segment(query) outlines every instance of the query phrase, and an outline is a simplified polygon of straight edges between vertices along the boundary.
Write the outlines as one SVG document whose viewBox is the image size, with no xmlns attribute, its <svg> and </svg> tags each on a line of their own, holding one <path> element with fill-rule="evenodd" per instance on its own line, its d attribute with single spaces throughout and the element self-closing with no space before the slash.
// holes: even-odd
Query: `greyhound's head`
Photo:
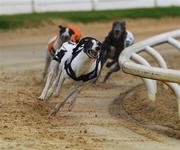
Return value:
<svg viewBox="0 0 180 150">
<path fill-rule="evenodd" d="M 126 28 L 125 21 L 121 20 L 118 20 L 114 22 L 112 26 L 113 37 L 116 39 L 120 38 L 123 33 L 125 32 Z"/>
<path fill-rule="evenodd" d="M 74 31 L 71 29 L 67 27 L 65 27 L 61 25 L 59 25 L 59 35 L 62 42 L 62 43 L 66 42 L 70 40 L 72 35 L 74 34 Z"/>
<path fill-rule="evenodd" d="M 87 54 L 89 58 L 94 59 L 96 59 L 98 56 L 102 48 L 102 43 L 99 41 L 93 38 L 87 37 L 88 38 L 83 38 L 85 39 L 83 51 Z"/>
</svg>

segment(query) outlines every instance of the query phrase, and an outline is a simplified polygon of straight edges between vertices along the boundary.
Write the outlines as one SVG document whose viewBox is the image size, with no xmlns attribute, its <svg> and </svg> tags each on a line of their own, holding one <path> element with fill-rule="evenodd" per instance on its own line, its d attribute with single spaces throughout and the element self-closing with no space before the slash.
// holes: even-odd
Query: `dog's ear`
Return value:
<svg viewBox="0 0 180 150">
<path fill-rule="evenodd" d="M 102 43 L 99 41 L 97 41 L 98 49 L 99 50 L 101 51 L 102 47 Z"/>
<path fill-rule="evenodd" d="M 116 21 L 114 21 L 112 25 L 112 30 L 116 24 Z"/>
<path fill-rule="evenodd" d="M 98 46 L 102 46 L 102 43 L 99 41 L 97 41 Z"/>
<path fill-rule="evenodd" d="M 61 25 L 59 25 L 59 29 L 62 29 L 64 27 Z"/>
<path fill-rule="evenodd" d="M 125 28 L 126 24 L 125 20 L 122 20 L 122 24 Z"/>
<path fill-rule="evenodd" d="M 126 28 L 126 24 L 125 20 L 122 20 L 122 25 L 125 30 Z"/>
</svg>

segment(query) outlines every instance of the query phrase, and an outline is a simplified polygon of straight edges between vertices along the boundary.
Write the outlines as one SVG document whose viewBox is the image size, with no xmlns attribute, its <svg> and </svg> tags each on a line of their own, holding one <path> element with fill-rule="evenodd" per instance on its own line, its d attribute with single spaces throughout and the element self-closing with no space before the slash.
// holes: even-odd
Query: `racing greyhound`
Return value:
<svg viewBox="0 0 180 150">
<path fill-rule="evenodd" d="M 45 65 L 43 75 L 44 80 L 47 74 L 51 59 L 54 57 L 56 50 L 60 48 L 64 42 L 70 41 L 69 40 L 74 42 L 77 43 L 78 43 L 81 37 L 81 32 L 77 27 L 72 25 L 68 25 L 67 27 L 60 25 L 59 24 L 59 29 L 58 34 L 49 41 L 46 55 Z"/>
<path fill-rule="evenodd" d="M 81 85 L 87 85 L 87 83 L 91 83 L 96 79 L 99 74 L 101 68 L 100 53 L 102 45 L 101 42 L 91 37 L 87 37 L 80 40 L 81 41 L 77 44 L 73 43 L 74 42 L 68 42 L 64 43 L 60 49 L 56 51 L 55 57 L 52 61 L 50 65 L 50 71 L 47 79 L 46 84 L 39 98 L 41 100 L 46 100 L 53 94 L 55 95 L 53 96 L 58 96 L 62 87 L 63 83 L 66 78 L 72 79 L 74 83 L 73 85 L 70 89 L 62 103 L 58 103 L 51 112 L 50 115 L 55 115 L 59 110 L 65 104 L 69 97 L 70 97 L 77 94 L 83 86 Z M 53 78 L 53 74 L 54 74 L 57 67 L 59 67 L 59 70 L 57 75 L 51 87 L 50 88 L 51 81 Z M 75 100 L 75 98 L 73 98 L 70 103 L 70 106 L 72 106 Z"/>
<path fill-rule="evenodd" d="M 111 30 L 106 37 L 102 44 L 102 48 L 103 47 L 101 52 L 102 68 L 107 61 L 106 67 L 110 68 L 106 75 L 105 76 L 103 82 L 106 82 L 110 75 L 114 72 L 118 71 L 120 68 L 118 61 L 119 56 L 122 51 L 127 47 L 133 44 L 134 42 L 134 37 L 132 33 L 126 29 L 126 25 L 125 21 L 121 20 L 117 20 L 113 22 L 112 28 Z M 107 62 L 108 61 L 110 62 Z"/>
</svg>

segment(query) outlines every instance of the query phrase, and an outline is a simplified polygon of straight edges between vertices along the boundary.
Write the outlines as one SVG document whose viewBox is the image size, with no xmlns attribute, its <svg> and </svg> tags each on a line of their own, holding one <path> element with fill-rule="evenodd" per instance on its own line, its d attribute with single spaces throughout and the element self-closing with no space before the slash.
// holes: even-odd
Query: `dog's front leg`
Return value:
<svg viewBox="0 0 180 150">
<path fill-rule="evenodd" d="M 48 78 L 47 78 L 45 86 L 40 96 L 39 97 L 40 100 L 46 100 L 46 95 L 49 87 L 54 74 L 57 68 L 59 63 L 57 61 L 53 60 L 52 60 L 50 64 L 50 72 L 48 74 Z"/>
<path fill-rule="evenodd" d="M 48 72 L 48 69 L 50 64 L 51 58 L 48 52 L 48 50 L 47 50 L 45 62 L 45 65 L 43 74 L 43 78 L 44 82 L 46 81 L 46 77 Z"/>
<path fill-rule="evenodd" d="M 116 71 L 120 70 L 120 67 L 118 63 L 115 63 L 106 74 L 103 80 L 103 84 L 104 83 L 108 80 L 110 76 L 113 72 L 118 72 Z"/>
<path fill-rule="evenodd" d="M 61 88 L 65 79 L 65 73 L 63 71 L 65 70 L 62 70 L 62 73 L 60 75 L 58 80 L 57 81 L 58 83 L 55 90 L 53 94 L 53 96 L 58 97 L 60 93 Z"/>
<path fill-rule="evenodd" d="M 54 116 L 55 116 L 60 109 L 60 108 L 64 106 L 69 97 L 71 97 L 77 90 L 81 85 L 81 83 L 76 83 L 78 84 L 73 85 L 68 92 L 63 102 L 60 102 L 57 104 L 56 105 L 54 108 L 55 109 L 52 109 L 49 115 L 49 117 Z"/>
<path fill-rule="evenodd" d="M 60 81 L 59 81 L 61 76 L 62 70 L 62 66 L 63 65 L 59 64 L 59 68 L 58 73 L 50 89 L 48 90 L 47 95 L 46 97 L 49 98 L 53 93 L 56 88 L 57 88 L 58 84 Z M 60 82 L 64 82 L 63 81 L 61 78 L 62 81 Z M 64 83 L 60 83 L 62 84 Z"/>
</svg>

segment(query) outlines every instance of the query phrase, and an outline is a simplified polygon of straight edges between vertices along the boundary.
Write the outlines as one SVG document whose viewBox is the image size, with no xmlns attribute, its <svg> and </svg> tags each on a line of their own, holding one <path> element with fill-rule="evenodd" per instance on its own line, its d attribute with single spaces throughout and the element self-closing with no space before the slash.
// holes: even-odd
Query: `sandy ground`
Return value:
<svg viewBox="0 0 180 150">
<path fill-rule="evenodd" d="M 86 150 L 140 150 L 150 150 L 154 149 L 161 150 L 179 150 L 180 144 L 179 138 L 180 126 L 180 121 L 177 115 L 177 107 L 175 97 L 170 90 L 166 92 L 160 84 L 156 104 L 152 104 L 147 100 L 145 88 L 140 79 L 120 72 L 113 74 L 106 84 L 99 83 L 102 79 L 93 87 L 85 87 L 78 96 L 76 103 L 72 111 L 68 112 L 66 106 L 55 118 L 47 119 L 48 113 L 54 104 L 63 98 L 66 90 L 70 87 L 70 82 L 65 83 L 61 96 L 58 98 L 52 98 L 47 102 L 41 102 L 37 100 L 43 86 L 41 79 L 44 62 L 46 42 L 56 33 L 56 25 L 67 23 L 61 20 L 56 20 L 53 25 L 46 25 L 37 29 L 24 29 L 12 31 L 0 31 L 0 111 L 0 149 L 4 150 L 39 149 L 57 149 Z M 127 20 L 128 29 L 134 33 L 137 41 L 159 33 L 180 28 L 180 18 L 165 18 L 156 20 Z M 77 23 L 81 29 L 84 36 L 89 35 L 102 40 L 111 27 L 111 22 L 105 22 L 101 23 L 83 24 Z M 165 44 L 158 48 L 160 52 L 166 59 L 170 68 L 180 69 L 178 51 Z M 104 76 L 106 70 L 101 74 Z"/>
</svg>

